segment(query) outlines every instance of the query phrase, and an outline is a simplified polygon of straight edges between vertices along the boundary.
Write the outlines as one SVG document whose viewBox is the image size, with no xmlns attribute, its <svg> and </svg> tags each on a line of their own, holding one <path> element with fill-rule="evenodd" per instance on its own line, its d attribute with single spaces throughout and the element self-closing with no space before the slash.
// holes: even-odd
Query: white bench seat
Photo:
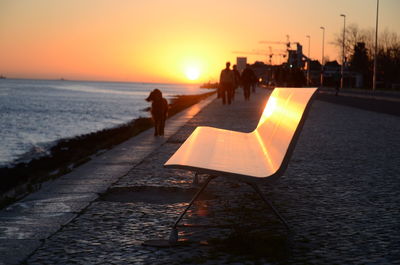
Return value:
<svg viewBox="0 0 400 265">
<path fill-rule="evenodd" d="M 274 176 L 282 169 L 286 167 L 285 162 L 290 155 L 289 148 L 295 139 L 296 133 L 300 131 L 303 114 L 316 88 L 275 88 L 268 101 L 257 127 L 253 132 L 245 133 L 209 127 L 198 127 L 168 161 L 163 166 L 168 167 L 193 170 L 198 172 L 239 178 L 246 181 L 255 181 Z"/>
<path fill-rule="evenodd" d="M 245 133 L 209 127 L 197 127 L 181 148 L 164 166 L 193 170 L 197 172 L 228 175 L 233 174 L 261 178 L 274 173 L 275 168 L 268 154 L 258 140 L 254 133 Z"/>
</svg>

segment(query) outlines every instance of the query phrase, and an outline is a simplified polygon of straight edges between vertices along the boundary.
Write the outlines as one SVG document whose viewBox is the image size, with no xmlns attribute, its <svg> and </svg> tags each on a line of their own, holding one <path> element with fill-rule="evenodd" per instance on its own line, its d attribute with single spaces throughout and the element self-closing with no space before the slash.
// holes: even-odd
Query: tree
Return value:
<svg viewBox="0 0 400 265">
<path fill-rule="evenodd" d="M 369 56 L 368 55 L 368 51 L 364 42 L 359 42 L 354 46 L 352 55 L 350 57 L 350 70 L 361 73 L 363 77 L 364 83 L 368 85 L 369 86 L 371 86 L 372 66 L 372 62 Z"/>
<path fill-rule="evenodd" d="M 374 29 L 361 29 L 355 24 L 350 24 L 346 29 L 345 49 L 346 51 L 345 56 L 350 59 L 350 69 L 363 75 L 365 84 L 371 85 L 372 73 L 372 62 L 374 57 L 375 33 Z M 391 88 L 395 84 L 400 84 L 400 36 L 396 33 L 386 29 L 380 32 L 378 40 L 377 69 L 377 78 L 379 82 L 379 86 L 383 86 L 386 88 Z M 338 58 L 342 58 L 342 48 L 343 32 L 340 32 L 336 37 L 333 44 L 339 49 Z"/>
<path fill-rule="evenodd" d="M 368 50 L 373 50 L 373 37 L 374 35 L 373 30 L 360 30 L 357 24 L 351 24 L 346 27 L 345 38 L 345 57 L 350 58 L 353 52 L 353 48 L 357 45 L 357 43 L 361 42 L 365 43 Z M 336 34 L 335 40 L 331 43 L 338 48 L 339 52 L 338 59 L 342 57 L 343 37 L 343 30 L 338 34 Z"/>
<path fill-rule="evenodd" d="M 400 39 L 397 33 L 391 32 L 386 29 L 380 34 L 378 53 L 378 76 L 382 86 L 386 88 L 391 88 L 393 84 L 400 84 Z"/>
</svg>

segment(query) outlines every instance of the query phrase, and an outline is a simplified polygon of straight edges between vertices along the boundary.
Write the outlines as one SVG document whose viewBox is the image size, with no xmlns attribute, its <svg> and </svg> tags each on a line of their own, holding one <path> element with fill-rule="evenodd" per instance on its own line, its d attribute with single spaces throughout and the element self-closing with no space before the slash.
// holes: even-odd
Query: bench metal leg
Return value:
<svg viewBox="0 0 400 265">
<path fill-rule="evenodd" d="M 209 183 L 213 179 L 217 176 L 209 176 L 204 182 L 201 187 L 197 192 L 184 210 L 177 219 L 172 227 L 169 238 L 168 240 L 148 240 L 143 243 L 143 245 L 161 247 L 168 247 L 176 245 L 178 241 L 178 233 L 177 228 L 179 223 L 182 219 L 188 210 L 198 198 L 205 189 Z M 265 203 L 269 206 L 282 222 L 289 231 L 291 229 L 286 221 L 279 213 L 274 207 L 271 202 L 268 201 L 259 188 L 257 184 L 251 183 L 246 183 L 248 184 L 253 187 L 253 188 L 259 195 Z"/>
<path fill-rule="evenodd" d="M 211 180 L 215 178 L 215 176 L 209 176 L 206 180 L 202 185 L 200 189 L 195 195 L 192 199 L 189 204 L 186 208 L 177 219 L 174 225 L 173 224 L 173 228 L 177 228 L 176 227 L 187 211 L 198 198 L 200 195 L 204 190 Z"/>
<path fill-rule="evenodd" d="M 185 209 L 180 215 L 175 222 L 170 233 L 169 239 L 169 243 L 172 245 L 176 244 L 176 243 L 178 240 L 178 233 L 177 228 L 178 224 L 186 213 L 187 211 L 193 204 L 198 198 L 200 195 L 205 189 L 209 183 L 215 176 L 209 176 L 206 180 L 202 185 L 200 189 L 195 195 L 192 199 L 189 204 Z M 196 177 L 197 179 L 197 175 L 196 173 Z"/>
<path fill-rule="evenodd" d="M 185 209 L 180 215 L 175 222 L 170 233 L 168 240 L 159 239 L 155 240 L 147 240 L 142 243 L 142 244 L 146 246 L 161 247 L 169 247 L 174 246 L 177 244 L 178 240 L 178 233 L 177 228 L 178 224 L 186 213 L 187 211 L 193 204 L 198 198 L 200 195 L 205 189 L 209 183 L 216 176 L 209 176 L 194 196 L 187 207 Z"/>
<path fill-rule="evenodd" d="M 193 179 L 192 186 L 196 187 L 199 186 L 199 179 L 198 174 L 196 171 Z"/>
<path fill-rule="evenodd" d="M 248 183 L 258 194 L 262 199 L 273 211 L 286 227 L 289 231 L 290 229 L 289 225 L 286 221 L 275 208 L 272 203 L 268 200 L 267 199 L 263 194 L 260 189 L 258 185 L 254 183 Z"/>
</svg>

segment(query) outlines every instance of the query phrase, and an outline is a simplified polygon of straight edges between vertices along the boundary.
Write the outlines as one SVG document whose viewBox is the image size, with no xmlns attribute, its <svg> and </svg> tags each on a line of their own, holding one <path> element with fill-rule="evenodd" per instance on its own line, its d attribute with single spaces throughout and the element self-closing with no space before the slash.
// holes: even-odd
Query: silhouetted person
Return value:
<svg viewBox="0 0 400 265">
<path fill-rule="evenodd" d="M 341 73 L 338 70 L 335 75 L 334 73 L 335 90 L 335 96 L 338 96 L 340 88 Z"/>
<path fill-rule="evenodd" d="M 251 84 L 252 92 L 256 93 L 254 92 L 256 92 L 256 88 L 258 81 L 258 79 L 253 70 L 252 71 L 252 76 L 253 74 L 252 78 L 252 82 Z"/>
<path fill-rule="evenodd" d="M 234 86 L 235 80 L 234 74 L 232 70 L 230 68 L 230 62 L 226 62 L 226 68 L 221 71 L 220 78 L 220 84 L 219 82 L 220 88 L 220 95 L 222 98 L 223 104 L 226 104 L 226 100 L 228 104 L 231 104 Z"/>
<path fill-rule="evenodd" d="M 233 65 L 233 70 L 232 70 L 234 74 L 235 80 L 233 92 L 232 98 L 234 101 L 236 90 L 240 85 L 240 82 L 241 76 L 238 70 L 237 71 L 237 66 L 235 65 Z"/>
<path fill-rule="evenodd" d="M 245 101 L 250 99 L 250 90 L 252 85 L 254 81 L 254 77 L 255 75 L 251 68 L 249 64 L 247 64 L 246 67 L 242 73 L 241 78 L 242 85 L 243 87 Z"/>
<path fill-rule="evenodd" d="M 167 117 L 168 111 L 168 103 L 166 99 L 162 97 L 162 92 L 158 89 L 154 89 L 146 99 L 147 101 L 152 102 L 151 111 L 152 116 L 154 123 L 155 132 L 154 133 L 155 136 L 160 136 L 164 135 L 164 131 L 165 123 Z"/>
</svg>

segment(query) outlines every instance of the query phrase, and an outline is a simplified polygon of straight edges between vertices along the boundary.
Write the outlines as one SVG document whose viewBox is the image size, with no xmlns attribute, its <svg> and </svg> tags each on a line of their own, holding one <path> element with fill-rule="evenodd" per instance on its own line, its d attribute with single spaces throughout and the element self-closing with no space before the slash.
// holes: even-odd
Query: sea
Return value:
<svg viewBox="0 0 400 265">
<path fill-rule="evenodd" d="M 33 159 L 47 154 L 52 146 L 62 139 L 68 139 L 109 128 L 117 127 L 140 117 L 149 117 L 150 113 L 144 110 L 151 105 L 145 99 L 153 89 L 158 88 L 169 101 L 176 95 L 182 95 L 199 94 L 209 92 L 197 85 L 120 82 L 101 82 L 53 80 L 0 79 L 0 167 L 12 167 L 18 163 L 27 162 Z"/>
</svg>

